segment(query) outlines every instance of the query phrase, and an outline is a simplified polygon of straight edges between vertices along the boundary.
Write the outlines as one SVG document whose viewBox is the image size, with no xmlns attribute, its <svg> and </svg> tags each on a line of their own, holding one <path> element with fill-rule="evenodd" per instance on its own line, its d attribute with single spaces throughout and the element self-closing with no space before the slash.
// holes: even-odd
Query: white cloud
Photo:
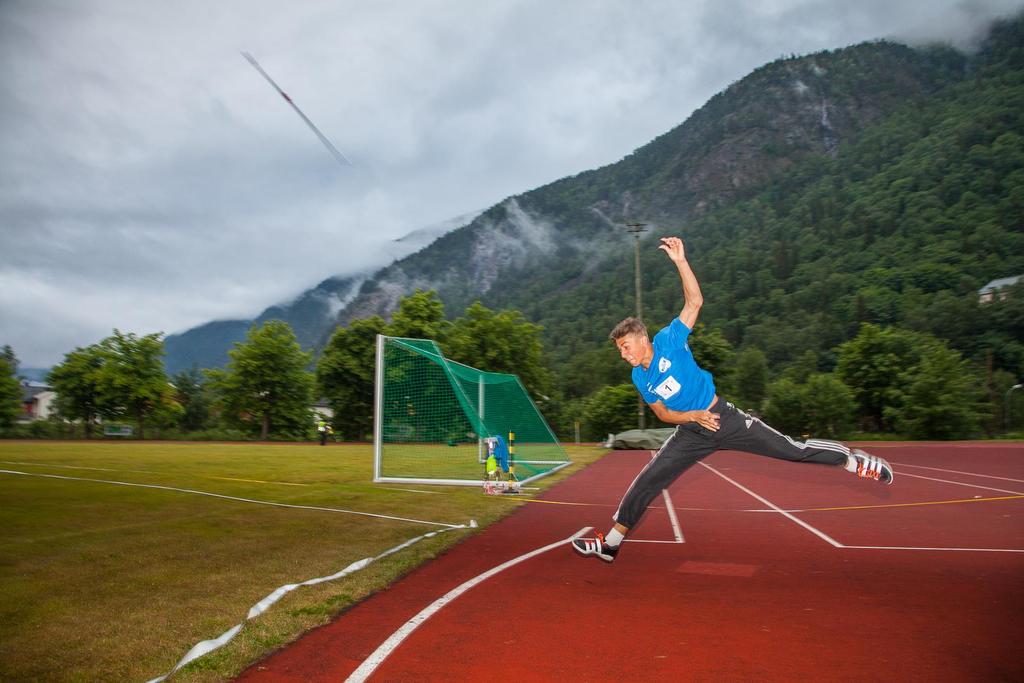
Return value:
<svg viewBox="0 0 1024 683">
<path fill-rule="evenodd" d="M 1019 10 L 1020 0 L 906 2 L 805 0 L 690 2 L 651 0 L 632 3 L 524 0 L 490 3 L 456 0 L 356 2 L 153 2 L 93 0 L 41 3 L 23 0 L 0 3 L 0 255 L 0 343 L 11 343 L 26 366 L 51 364 L 76 345 L 93 343 L 115 327 L 134 332 L 175 331 L 216 318 L 251 316 L 332 274 L 381 262 L 387 240 L 578 171 L 612 162 L 678 124 L 715 93 L 761 64 L 784 54 L 803 53 L 888 36 L 921 42 L 944 38 L 965 46 L 992 17 Z M 304 125 L 238 53 L 249 51 L 356 166 L 340 169 Z"/>
</svg>

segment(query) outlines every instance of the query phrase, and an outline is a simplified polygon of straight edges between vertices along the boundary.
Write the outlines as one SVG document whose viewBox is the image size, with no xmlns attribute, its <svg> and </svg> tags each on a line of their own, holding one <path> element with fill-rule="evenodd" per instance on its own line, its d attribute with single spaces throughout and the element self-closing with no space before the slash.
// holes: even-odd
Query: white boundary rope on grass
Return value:
<svg viewBox="0 0 1024 683">
<path fill-rule="evenodd" d="M 240 502 L 286 508 L 312 510 L 348 514 L 450 528 L 464 528 L 466 525 L 459 525 L 387 515 L 347 509 L 282 503 L 238 497 L 196 490 L 159 485 L 96 479 L 47 474 L 21 472 L 12 470 L 0 469 L 0 474 L 4 474 L 108 484 L 171 491 L 224 499 Z"/>
<path fill-rule="evenodd" d="M 216 638 L 199 642 L 188 651 L 169 672 L 151 680 L 147 683 L 160 683 L 189 663 L 223 646 L 235 637 L 241 630 L 246 622 L 263 613 L 286 594 L 300 587 L 314 585 L 343 578 L 389 555 L 396 553 L 424 539 L 457 529 L 476 528 L 476 520 L 472 520 L 467 524 L 459 525 L 427 533 L 404 542 L 373 557 L 362 559 L 329 576 L 314 578 L 298 583 L 280 586 L 250 608 L 245 619 Z"/>
</svg>

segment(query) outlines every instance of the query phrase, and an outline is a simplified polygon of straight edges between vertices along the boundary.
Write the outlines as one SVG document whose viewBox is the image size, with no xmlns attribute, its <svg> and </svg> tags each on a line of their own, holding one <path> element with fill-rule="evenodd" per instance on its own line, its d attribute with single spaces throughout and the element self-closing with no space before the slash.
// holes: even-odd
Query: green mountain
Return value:
<svg viewBox="0 0 1024 683">
<path fill-rule="evenodd" d="M 656 328 L 668 322 L 682 306 L 678 277 L 655 246 L 657 235 L 681 235 L 706 297 L 701 319 L 736 347 L 759 346 L 777 369 L 798 359 L 827 371 L 834 365 L 831 349 L 854 336 L 861 321 L 894 324 L 937 334 L 971 357 L 1020 375 L 1024 369 L 1024 331 L 1016 313 L 978 306 L 976 290 L 994 278 L 1024 273 L 1024 18 L 997 24 L 980 52 L 969 57 L 944 46 L 916 49 L 890 42 L 874 42 L 770 63 L 719 93 L 681 125 L 618 162 L 504 200 L 467 225 L 373 275 L 338 316 L 338 323 L 393 311 L 399 298 L 417 288 L 437 290 L 452 318 L 475 299 L 492 308 L 514 307 L 545 328 L 546 351 L 561 394 L 569 398 L 587 395 L 604 384 L 627 381 L 627 372 L 606 340 L 607 329 L 634 310 L 632 243 L 621 225 L 628 221 L 646 221 L 652 230 L 641 245 L 646 322 Z"/>
<path fill-rule="evenodd" d="M 244 341 L 250 326 L 272 320 L 282 320 L 289 323 L 301 345 L 307 348 L 314 347 L 323 334 L 327 324 L 356 293 L 365 276 L 330 277 L 289 303 L 271 306 L 253 320 L 223 320 L 209 322 L 181 333 L 167 336 L 165 340 L 165 365 L 167 372 L 173 374 L 194 366 L 204 368 L 223 367 L 229 359 L 228 352 L 236 342 Z"/>
</svg>

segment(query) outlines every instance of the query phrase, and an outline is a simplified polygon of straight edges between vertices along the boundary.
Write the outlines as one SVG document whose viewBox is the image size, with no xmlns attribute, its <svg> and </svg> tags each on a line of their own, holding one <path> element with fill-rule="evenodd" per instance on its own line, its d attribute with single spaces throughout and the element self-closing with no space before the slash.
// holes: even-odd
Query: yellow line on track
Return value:
<svg viewBox="0 0 1024 683">
<path fill-rule="evenodd" d="M 507 500 L 517 500 L 525 502 L 560 505 L 573 506 L 605 506 L 601 504 L 591 503 L 584 503 L 560 501 L 526 498 L 518 498 L 514 496 L 508 496 Z M 506 498 L 503 495 L 502 498 Z"/>
<path fill-rule="evenodd" d="M 924 506 L 999 501 L 1019 499 L 1024 499 L 1024 495 L 1013 495 L 1009 496 L 977 498 L 905 503 L 847 506 L 793 509 L 786 511 L 799 513 L 819 511 L 834 511 Z M 559 501 L 525 498 L 517 498 L 510 496 L 506 499 L 535 503 L 575 506 L 602 507 L 614 507 L 607 504 Z M 745 510 L 694 508 L 675 508 L 687 511 L 730 512 L 769 512 L 772 510 Z M 652 508 L 659 507 L 651 505 Z"/>
<path fill-rule="evenodd" d="M 798 512 L 827 511 L 867 509 L 904 507 L 909 507 L 933 505 L 941 505 L 963 503 L 970 503 L 1020 499 L 1024 498 L 1024 495 L 1014 495 L 1010 496 L 962 499 L 939 501 L 932 501 L 908 503 L 885 504 L 835 507 L 813 508 L 808 508 L 802 509 Z"/>
</svg>

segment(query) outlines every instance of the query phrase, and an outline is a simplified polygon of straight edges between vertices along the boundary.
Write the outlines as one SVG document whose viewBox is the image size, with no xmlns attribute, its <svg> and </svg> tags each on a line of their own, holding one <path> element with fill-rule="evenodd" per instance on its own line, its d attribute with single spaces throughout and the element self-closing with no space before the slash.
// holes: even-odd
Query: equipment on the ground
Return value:
<svg viewBox="0 0 1024 683">
<path fill-rule="evenodd" d="M 492 436 L 485 439 L 488 455 L 485 462 L 485 472 L 484 491 L 488 494 L 518 494 L 520 490 L 520 485 L 515 472 L 514 451 L 514 444 L 515 436 L 514 432 L 509 432 L 507 441 L 501 436 Z"/>
<path fill-rule="evenodd" d="M 446 359 L 434 341 L 378 336 L 377 342 L 374 481 L 479 485 L 489 481 L 503 484 L 505 491 L 570 464 L 567 456 L 518 378 L 511 374 L 486 372 Z"/>
</svg>

